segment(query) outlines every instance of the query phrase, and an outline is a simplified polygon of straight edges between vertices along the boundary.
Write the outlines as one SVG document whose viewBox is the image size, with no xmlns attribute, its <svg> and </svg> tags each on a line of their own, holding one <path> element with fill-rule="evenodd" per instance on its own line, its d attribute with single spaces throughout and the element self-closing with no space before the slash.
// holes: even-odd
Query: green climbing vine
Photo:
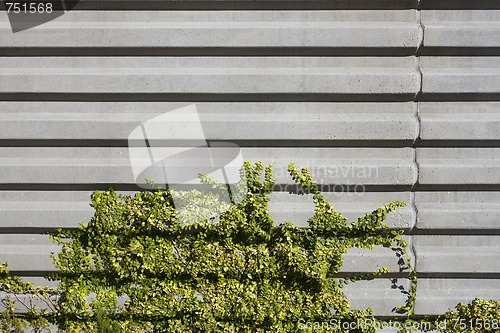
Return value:
<svg viewBox="0 0 500 333">
<path fill-rule="evenodd" d="M 402 201 L 388 204 L 351 222 L 335 210 L 318 189 L 310 171 L 290 164 L 288 170 L 293 180 L 314 197 L 315 213 L 309 220 L 309 228 L 299 228 L 288 222 L 275 226 L 267 206 L 274 183 L 272 166 L 246 162 L 242 169 L 242 179 L 238 187 L 242 196 L 234 205 L 220 203 L 217 193 L 208 194 L 193 190 L 183 193 L 159 189 L 137 193 L 132 196 L 119 195 L 112 189 L 92 194 L 91 203 L 96 212 L 92 219 L 75 230 L 59 230 L 51 236 L 62 248 L 53 258 L 58 271 L 51 278 L 59 283 L 56 288 L 38 287 L 8 273 L 7 264 L 0 266 L 0 291 L 5 294 L 0 320 L 1 332 L 23 332 L 28 325 L 35 332 L 49 331 L 49 325 L 55 325 L 60 332 L 273 332 L 376 332 L 378 326 L 371 309 L 352 309 L 344 291 L 345 284 L 385 276 L 389 271 L 386 267 L 362 276 L 340 276 L 344 255 L 351 248 L 373 249 L 377 246 L 391 247 L 404 262 L 400 269 L 407 272 L 412 284 L 405 303 L 398 308 L 400 322 L 410 324 L 417 322 L 413 312 L 416 295 L 416 274 L 411 265 L 406 243 L 402 237 L 403 231 L 391 229 L 384 221 L 388 213 L 403 206 Z M 472 307 L 461 305 L 438 319 L 451 322 L 457 318 L 498 318 L 498 304 L 476 301 Z M 181 214 L 174 208 L 174 199 L 189 203 L 190 210 Z M 201 180 L 215 190 L 224 187 L 203 175 Z M 348 329 L 332 323 L 366 323 Z M 445 333 L 459 332 L 455 330 L 440 330 Z"/>
</svg>

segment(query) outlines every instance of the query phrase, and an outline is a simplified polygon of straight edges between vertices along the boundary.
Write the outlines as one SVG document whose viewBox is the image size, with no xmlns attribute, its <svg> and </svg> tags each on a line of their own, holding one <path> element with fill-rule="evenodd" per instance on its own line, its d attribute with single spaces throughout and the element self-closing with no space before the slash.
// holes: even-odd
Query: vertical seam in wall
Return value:
<svg viewBox="0 0 500 333">
<path fill-rule="evenodd" d="M 425 28 L 422 19 L 422 0 L 419 0 L 416 10 L 416 15 L 417 23 L 419 27 L 418 46 L 416 50 L 416 69 L 419 74 L 419 89 L 415 97 L 414 104 L 415 102 L 415 115 L 417 130 L 416 128 L 417 136 L 412 146 L 414 163 L 416 170 L 416 179 L 410 193 L 412 206 L 415 213 L 415 223 L 412 228 L 412 231 L 417 228 L 419 216 L 418 208 L 416 202 L 416 190 L 418 186 L 420 178 L 420 167 L 418 159 L 417 149 L 421 140 L 421 135 L 422 125 L 420 113 L 420 101 L 423 89 L 423 75 L 421 57 L 421 53 L 424 46 Z M 411 237 L 411 250 L 414 261 L 413 268 L 417 271 L 417 253 L 413 234 Z"/>
</svg>

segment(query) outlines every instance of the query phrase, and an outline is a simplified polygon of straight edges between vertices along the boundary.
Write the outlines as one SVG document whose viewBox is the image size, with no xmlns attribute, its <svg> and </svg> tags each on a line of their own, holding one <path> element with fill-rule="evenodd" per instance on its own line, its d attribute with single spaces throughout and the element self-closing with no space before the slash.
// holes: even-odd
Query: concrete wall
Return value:
<svg viewBox="0 0 500 333">
<path fill-rule="evenodd" d="M 127 137 L 141 122 L 170 110 L 194 103 L 205 122 L 207 140 L 227 140 L 240 144 L 244 159 L 276 164 L 278 183 L 289 183 L 283 171 L 290 161 L 313 169 L 328 190 L 341 190 L 327 194 L 340 212 L 352 219 L 383 204 L 400 199 L 409 205 L 388 217 L 390 225 L 405 228 L 420 278 L 416 311 L 419 315 L 441 313 L 459 302 L 479 297 L 500 299 L 500 56 L 500 7 L 497 1 L 396 0 L 180 1 L 82 0 L 74 10 L 39 27 L 12 34 L 6 14 L 0 13 L 0 261 L 9 260 L 13 272 L 36 278 L 53 269 L 48 253 L 58 250 L 41 232 L 60 227 L 74 227 L 93 216 L 88 203 L 91 191 L 111 186 L 124 192 L 137 190 L 128 159 Z M 392 279 L 377 279 L 349 289 L 355 307 L 373 306 L 379 315 L 390 315 L 393 307 L 404 302 L 404 295 L 392 285 L 408 286 L 403 274 L 399 273 L 393 252 L 378 248 L 375 252 L 353 251 L 346 256 L 345 272 L 365 272 L 387 263 L 395 272 Z M 288 218 L 303 226 L 313 207 L 306 199 L 275 193 L 271 208 L 278 222 Z"/>
</svg>

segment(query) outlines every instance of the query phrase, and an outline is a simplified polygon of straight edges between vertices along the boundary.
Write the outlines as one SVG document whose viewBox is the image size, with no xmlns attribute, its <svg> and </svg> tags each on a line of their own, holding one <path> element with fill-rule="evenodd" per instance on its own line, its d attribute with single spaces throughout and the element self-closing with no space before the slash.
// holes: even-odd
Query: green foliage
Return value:
<svg viewBox="0 0 500 333">
<path fill-rule="evenodd" d="M 24 333 L 26 328 L 30 326 L 34 332 L 42 332 L 49 326 L 51 317 L 54 315 L 49 312 L 56 310 L 54 306 L 54 298 L 58 292 L 48 287 L 36 287 L 31 283 L 25 282 L 19 277 L 10 275 L 8 271 L 8 263 L 0 264 L 0 292 L 6 293 L 1 305 L 5 309 L 0 314 L 0 326 L 1 332 L 20 333 Z M 33 303 L 34 298 L 39 299 L 44 306 L 41 310 L 39 306 Z M 25 313 L 21 315 L 15 305 L 20 305 L 24 308 Z"/>
<path fill-rule="evenodd" d="M 457 305 L 455 309 L 447 312 L 444 315 L 440 316 L 434 321 L 435 325 L 433 328 L 443 333 L 460 333 L 464 332 L 477 333 L 487 333 L 500 332 L 500 302 L 491 300 L 489 301 L 478 299 L 477 298 L 468 304 L 461 303 Z"/>
<path fill-rule="evenodd" d="M 62 250 L 55 259 L 64 296 L 61 306 L 65 316 L 60 317 L 59 326 L 71 332 L 95 329 L 96 311 L 118 325 L 122 323 L 157 332 L 218 331 L 237 332 L 288 332 L 296 330 L 300 319 L 310 322 L 325 322 L 331 319 L 333 310 L 335 318 L 352 320 L 369 315 L 370 311 L 351 310 L 341 287 L 348 282 L 387 273 L 386 267 L 365 277 L 336 278 L 343 264 L 342 256 L 350 248 L 373 248 L 377 245 L 394 246 L 405 246 L 398 232 L 390 231 L 383 223 L 387 213 L 404 204 L 396 203 L 383 207 L 351 224 L 326 201 L 315 187 L 308 169 L 299 170 L 292 164 L 289 169 L 292 176 L 306 191 L 314 194 L 316 212 L 309 222 L 312 228 L 302 229 L 288 223 L 275 227 L 268 209 L 269 196 L 274 183 L 271 166 L 246 163 L 244 167 L 244 179 L 248 190 L 243 201 L 230 207 L 216 207 L 221 212 L 216 223 L 210 218 L 210 210 L 205 212 L 206 219 L 199 221 L 195 219 L 180 220 L 171 202 L 174 195 L 196 205 L 200 200 L 217 203 L 217 197 L 202 196 L 200 192 L 194 191 L 179 194 L 161 190 L 138 193 L 132 197 L 122 197 L 111 190 L 93 193 L 92 204 L 96 212 L 89 225 L 82 225 L 77 232 L 62 231 L 53 238 L 62 245 Z M 117 306 L 116 297 L 126 297 L 124 306 Z M 86 301 L 90 294 L 96 295 L 92 302 Z M 74 314 L 83 319 L 74 320 Z M 215 185 L 205 178 L 205 183 Z"/>
<path fill-rule="evenodd" d="M 94 192 L 91 199 L 95 213 L 89 224 L 81 224 L 78 230 L 59 230 L 51 236 L 63 249 L 53 258 L 59 273 L 51 277 L 59 282 L 57 289 L 37 288 L 8 273 L 6 265 L 0 266 L 0 290 L 15 298 L 6 298 L 0 320 L 1 332 L 21 332 L 28 324 L 39 333 L 50 324 L 56 324 L 61 332 L 296 332 L 347 332 L 343 330 L 312 326 L 300 327 L 300 323 L 324 323 L 333 320 L 354 322 L 371 316 L 371 309 L 352 309 L 343 289 L 346 284 L 386 275 L 389 270 L 385 267 L 366 275 L 339 278 L 344 256 L 350 248 L 373 249 L 377 246 L 391 247 L 402 261 L 400 270 L 408 270 L 413 284 L 405 304 L 398 309 L 411 322 L 416 294 L 416 273 L 412 271 L 406 243 L 401 237 L 402 231 L 390 229 L 384 222 L 388 213 L 405 205 L 400 202 L 391 203 L 350 222 L 335 210 L 318 189 L 310 171 L 289 164 L 291 178 L 314 197 L 315 213 L 309 220 L 309 228 L 299 228 L 288 222 L 275 227 L 268 208 L 269 197 L 274 184 L 272 166 L 244 163 L 240 188 L 246 192 L 234 205 L 221 204 L 216 190 L 212 195 L 197 191 L 179 192 L 158 189 L 129 196 L 120 195 L 111 189 L 103 192 Z M 473 307 L 457 307 L 457 312 L 447 313 L 444 318 L 498 316 L 498 310 L 476 302 Z M 225 187 L 202 175 L 203 183 L 221 191 Z M 362 326 L 348 332 L 375 332 L 375 326 Z M 180 213 L 174 206 L 174 199 L 185 203 L 188 210 Z M 22 314 L 14 307 L 21 302 L 26 311 Z M 23 302 L 22 295 L 29 295 L 30 303 Z"/>
</svg>

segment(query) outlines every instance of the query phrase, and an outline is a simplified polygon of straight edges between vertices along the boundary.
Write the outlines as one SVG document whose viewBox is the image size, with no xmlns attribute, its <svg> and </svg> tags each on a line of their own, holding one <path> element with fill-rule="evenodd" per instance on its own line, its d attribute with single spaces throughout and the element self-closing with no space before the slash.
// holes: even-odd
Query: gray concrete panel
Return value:
<svg viewBox="0 0 500 333">
<path fill-rule="evenodd" d="M 423 86 L 422 90 L 424 95 L 429 94 L 450 94 L 450 98 L 453 100 L 456 94 L 467 94 L 471 95 L 478 94 L 490 94 L 494 96 L 498 96 L 500 89 L 500 58 L 496 57 L 433 57 L 427 56 L 422 58 Z"/>
<path fill-rule="evenodd" d="M 500 149 L 495 148 L 417 148 L 417 157 L 420 168 L 420 176 L 419 180 L 420 184 L 433 184 L 431 185 L 444 184 L 448 185 L 455 184 L 479 184 L 492 185 L 500 183 Z"/>
<path fill-rule="evenodd" d="M 434 229 L 441 230 L 445 230 L 450 233 L 456 230 L 472 233 L 477 232 L 486 232 L 500 229 L 500 192 L 416 192 L 415 199 L 418 215 L 417 228 L 429 231 Z"/>
<path fill-rule="evenodd" d="M 500 10 L 495 10 L 431 10 L 423 12 L 422 21 L 425 27 L 425 36 L 424 45 L 427 47 L 449 47 L 460 48 L 483 47 L 500 47 Z"/>
<path fill-rule="evenodd" d="M 442 314 L 449 310 L 452 310 L 459 303 L 468 303 L 476 298 L 480 298 L 488 300 L 500 300 L 500 279 L 433 279 L 421 278 L 418 282 L 418 297 L 416 301 L 416 314 L 423 315 L 437 315 Z"/>
<path fill-rule="evenodd" d="M 420 76 L 415 67 L 416 60 L 412 57 L 391 58 L 381 57 L 356 58 L 336 57 L 331 58 L 311 57 L 300 58 L 296 57 L 279 58 L 275 57 L 153 57 L 83 57 L 79 58 L 59 57 L 7 58 L 0 58 L 0 93 L 13 93 L 104 94 L 108 93 L 165 94 L 302 94 L 374 95 L 416 94 L 419 88 Z"/>
<path fill-rule="evenodd" d="M 436 277 L 443 276 L 443 274 L 457 274 L 463 276 L 472 275 L 480 273 L 494 274 L 495 276 L 500 274 L 500 236 L 472 236 L 430 235 L 428 236 L 414 236 L 414 242 L 416 249 L 417 260 L 416 264 L 417 272 L 422 273 L 431 274 Z"/>
<path fill-rule="evenodd" d="M 142 48 L 257 48 L 304 47 L 313 48 L 395 48 L 416 50 L 418 44 L 419 28 L 414 10 L 392 11 L 394 12 L 357 10 L 355 11 L 71 11 L 57 19 L 25 31 L 21 34 L 13 34 L 7 20 L 7 16 L 0 17 L 0 39 L 3 47 L 30 48 L 38 47 L 47 48 Z"/>
<path fill-rule="evenodd" d="M 441 102 L 424 102 L 420 104 L 419 113 L 421 120 L 421 140 L 458 140 L 462 141 L 483 140 L 500 140 L 500 103 L 496 102 L 451 102 L 447 103 Z"/>
<path fill-rule="evenodd" d="M 359 192 L 366 185 L 376 185 L 407 186 L 415 183 L 417 170 L 411 148 L 241 148 L 242 159 L 254 162 L 261 161 L 265 164 L 274 164 L 276 184 L 294 184 L 287 170 L 288 164 L 294 162 L 300 167 L 310 167 L 319 185 L 359 185 Z M 128 149 L 124 148 L 50 147 L 33 148 L 27 147 L 2 147 L 0 151 L 0 183 L 7 184 L 135 184 Z M 158 148 L 170 152 L 182 152 L 185 148 Z"/>
<path fill-rule="evenodd" d="M 408 205 L 390 213 L 385 221 L 390 227 L 395 228 L 411 229 L 415 224 L 415 211 L 411 204 L 412 200 L 410 192 L 364 192 L 346 191 L 335 193 L 324 193 L 324 197 L 332 203 L 335 210 L 345 216 L 350 221 L 355 221 L 359 218 L 386 204 L 396 201 L 402 201 Z M 314 213 L 314 206 L 311 195 L 301 195 L 279 192 L 271 193 L 269 204 L 270 211 L 276 223 L 280 223 L 289 221 L 300 227 L 308 227 L 307 221 Z"/>
<path fill-rule="evenodd" d="M 280 140 L 303 140 L 316 142 L 359 141 L 377 140 L 384 141 L 414 141 L 418 134 L 415 102 L 401 103 L 202 103 L 145 103 L 103 102 L 99 103 L 71 102 L 0 102 L 0 140 L 66 140 L 126 140 L 132 131 L 143 122 L 162 114 L 192 104 L 196 105 L 206 140 L 227 140 L 231 141 L 246 140 L 253 142 L 260 142 Z M 166 141 L 179 139 L 165 130 L 162 134 Z M 281 145 L 285 142 L 281 141 L 276 145 Z"/>
</svg>

